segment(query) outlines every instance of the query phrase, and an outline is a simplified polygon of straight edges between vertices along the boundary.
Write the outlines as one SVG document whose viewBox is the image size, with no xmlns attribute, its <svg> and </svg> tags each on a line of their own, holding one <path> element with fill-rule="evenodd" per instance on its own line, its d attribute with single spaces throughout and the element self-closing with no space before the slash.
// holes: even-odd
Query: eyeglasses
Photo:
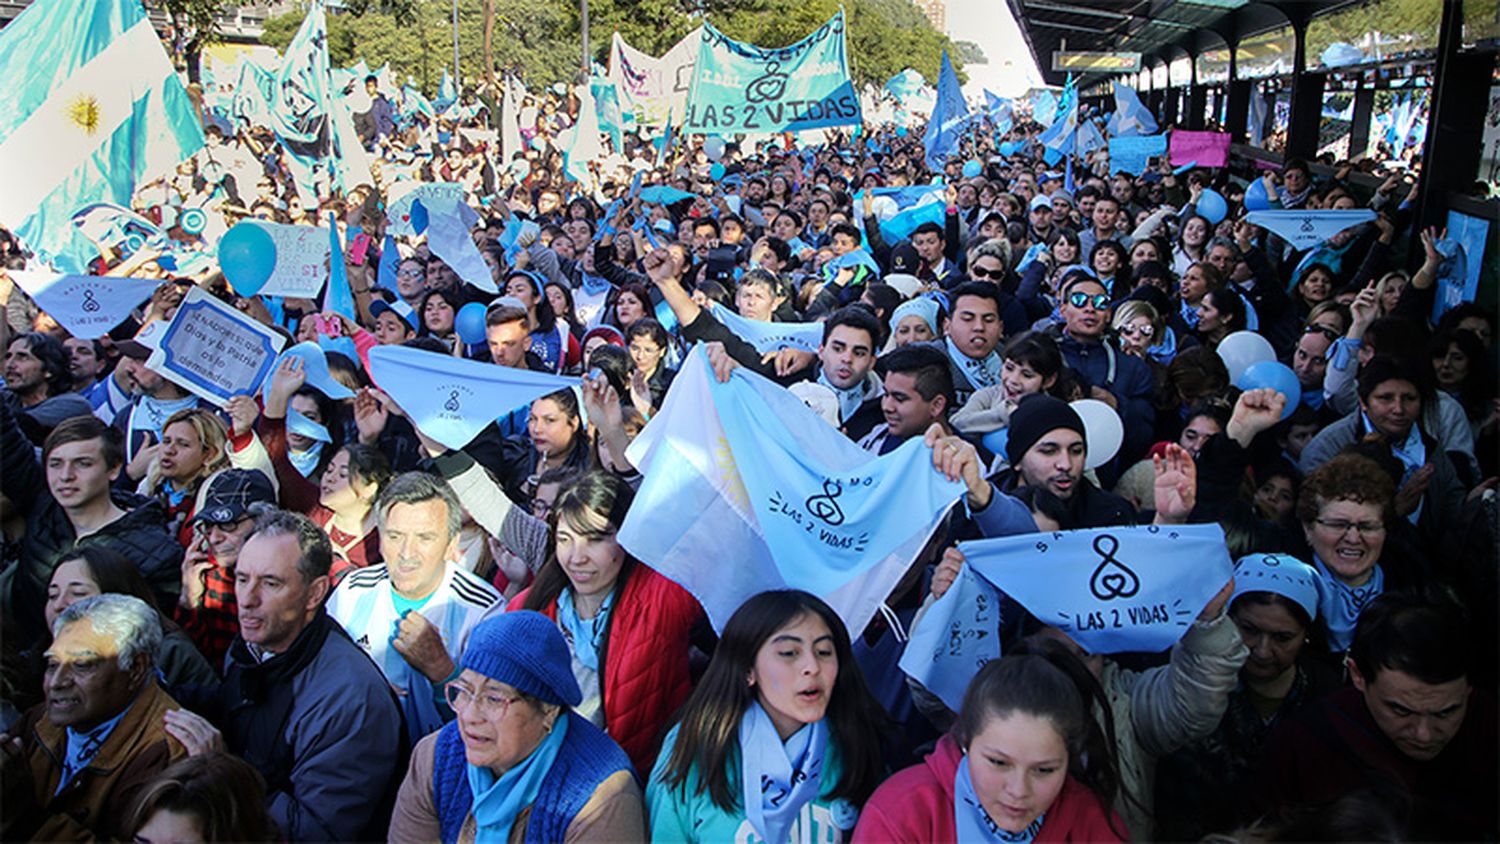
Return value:
<svg viewBox="0 0 1500 844">
<path fill-rule="evenodd" d="M 423 271 L 419 269 L 405 269 L 397 271 L 397 277 L 420 277 L 424 275 Z"/>
<path fill-rule="evenodd" d="M 1068 295 L 1068 302 L 1072 307 L 1080 308 L 1092 305 L 1093 309 L 1101 311 L 1107 309 L 1110 300 L 1107 294 L 1096 294 L 1092 295 L 1081 292 L 1074 292 Z"/>
<path fill-rule="evenodd" d="M 1335 341 L 1339 339 L 1341 335 L 1335 330 L 1329 327 L 1319 324 L 1310 324 L 1304 328 L 1303 334 L 1320 334 L 1330 340 Z"/>
<path fill-rule="evenodd" d="M 1003 268 L 987 269 L 982 267 L 972 266 L 969 271 L 969 276 L 974 279 L 994 279 L 998 280 L 1004 277 L 1005 271 Z"/>
<path fill-rule="evenodd" d="M 519 697 L 507 697 L 491 691 L 477 693 L 467 686 L 455 681 L 445 686 L 445 696 L 450 708 L 455 711 L 475 705 L 481 714 L 493 718 L 504 717 L 511 705 L 523 698 Z"/>
<path fill-rule="evenodd" d="M 1314 522 L 1334 535 L 1343 536 L 1352 528 L 1362 537 L 1374 536 L 1385 532 L 1386 528 L 1383 523 L 1373 522 L 1353 522 L 1346 520 L 1339 520 L 1316 518 Z"/>
<path fill-rule="evenodd" d="M 211 530 L 215 528 L 227 533 L 232 532 L 251 519 L 251 516 L 246 515 L 232 521 L 226 522 L 212 522 L 205 520 L 198 521 L 195 525 L 195 531 L 200 535 L 205 535 Z"/>
<path fill-rule="evenodd" d="M 1125 325 L 1120 327 L 1119 332 L 1124 335 L 1131 336 L 1139 335 L 1148 338 L 1153 337 L 1155 332 L 1153 324 L 1147 324 L 1138 325 Z"/>
</svg>

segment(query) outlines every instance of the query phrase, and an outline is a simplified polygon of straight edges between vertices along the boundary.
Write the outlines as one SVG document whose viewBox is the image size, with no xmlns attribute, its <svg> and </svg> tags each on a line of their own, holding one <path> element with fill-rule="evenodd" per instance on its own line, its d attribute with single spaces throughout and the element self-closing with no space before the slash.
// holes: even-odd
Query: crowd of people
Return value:
<svg viewBox="0 0 1500 844">
<path fill-rule="evenodd" d="M 1291 159 L 1269 172 L 1236 166 L 1113 172 L 1104 152 L 1048 165 L 1032 120 L 1003 131 L 980 119 L 940 174 L 927 171 L 920 131 L 887 126 L 711 144 L 691 136 L 659 150 L 644 131 L 592 167 L 590 186 L 568 179 L 557 141 L 578 102 L 551 91 L 522 104 L 526 151 L 498 157 L 492 99 L 469 96 L 436 120 L 390 106 L 373 80 L 357 124 L 375 161 L 373 177 L 343 193 L 308 195 L 268 126 L 208 127 L 206 148 L 136 197 L 181 252 L 100 250 L 96 273 L 160 279 L 158 290 L 104 337 L 73 337 L 0 272 L 6 299 L 0 433 L 4 531 L 0 835 L 8 840 L 263 841 L 731 841 L 1488 840 L 1496 837 L 1496 477 L 1500 469 L 1494 313 L 1468 302 L 1432 318 L 1443 232 L 1414 230 L 1408 180 Z M 785 588 L 750 594 L 717 630 L 692 592 L 624 549 L 617 536 L 644 478 L 628 446 L 672 398 L 675 374 L 697 346 L 720 382 L 752 374 L 787 388 L 873 458 L 915 440 L 964 492 L 868 627 L 852 630 L 821 596 Z M 1094 653 L 1008 599 L 994 629 L 1004 655 L 980 668 L 956 709 L 898 667 L 911 630 L 965 572 L 960 539 L 1150 524 L 1218 523 L 1236 571 L 1167 653 Z M 445 360 L 584 377 L 519 409 L 494 396 L 494 421 L 461 449 L 444 445 L 371 377 L 370 350 L 399 345 Z M 334 215 L 354 312 L 236 290 L 213 265 L 184 275 L 182 254 L 213 254 L 209 238 L 244 219 L 316 225 Z M 151 366 L 162 328 L 196 286 L 288 338 L 267 383 L 217 407 Z M 387 199 L 404 182 L 457 183 L 481 221 L 471 230 L 498 294 L 464 281 L 418 237 L 385 238 Z M 1245 219 L 1245 194 L 1257 183 L 1279 209 L 1373 209 L 1376 218 L 1303 250 Z M 1260 334 L 1295 375 L 1301 393 L 1235 384 L 1218 347 L 1243 330 Z M 944 179 L 942 217 L 892 237 L 886 189 L 927 185 Z M 1101 401 L 1119 416 L 1120 445 L 1102 460 L 1074 401 Z M 816 325 L 814 349 L 759 342 L 795 324 Z M 210 235 L 188 232 L 162 209 L 207 209 Z M 33 269 L 23 245 L 0 231 L 5 269 Z M 744 550 L 728 545 L 700 563 L 708 572 L 734 567 Z M 459 314 L 478 302 L 483 332 L 466 331 Z M 1224 214 L 1198 213 L 1206 190 L 1225 200 Z"/>
</svg>

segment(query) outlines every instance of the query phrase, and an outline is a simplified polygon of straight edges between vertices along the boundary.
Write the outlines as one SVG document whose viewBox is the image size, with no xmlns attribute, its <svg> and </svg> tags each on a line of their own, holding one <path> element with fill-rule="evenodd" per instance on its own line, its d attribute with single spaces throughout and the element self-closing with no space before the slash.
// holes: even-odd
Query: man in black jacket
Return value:
<svg viewBox="0 0 1500 844">
<path fill-rule="evenodd" d="M 0 574 L 0 598 L 24 641 L 32 641 L 46 629 L 42 611 L 52 573 L 61 555 L 81 545 L 99 545 L 119 552 L 136 563 L 148 583 L 172 604 L 180 588 L 181 545 L 167 532 L 165 512 L 156 501 L 110 487 L 125 465 L 122 434 L 91 415 L 74 417 L 61 422 L 46 439 L 39 465 L 33 447 L 17 423 L 18 404 L 10 390 L 0 387 L 0 465 L 4 478 L 3 491 L 27 523 L 17 563 Z"/>
</svg>

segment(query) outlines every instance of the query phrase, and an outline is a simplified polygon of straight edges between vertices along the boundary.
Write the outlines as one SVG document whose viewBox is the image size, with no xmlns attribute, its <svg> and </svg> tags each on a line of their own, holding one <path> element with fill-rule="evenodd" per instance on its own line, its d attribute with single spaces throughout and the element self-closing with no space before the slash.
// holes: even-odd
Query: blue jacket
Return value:
<svg viewBox="0 0 1500 844">
<path fill-rule="evenodd" d="M 1115 397 L 1124 429 L 1124 439 L 1118 455 L 1111 465 L 1116 468 L 1101 479 L 1108 485 L 1126 468 L 1142 457 L 1151 445 L 1155 420 L 1155 410 L 1151 400 L 1156 385 L 1151 370 L 1142 360 L 1124 353 L 1105 342 L 1084 343 L 1061 332 L 1056 338 L 1066 365 L 1077 372 L 1089 386 L 1097 386 L 1107 390 Z"/>
</svg>

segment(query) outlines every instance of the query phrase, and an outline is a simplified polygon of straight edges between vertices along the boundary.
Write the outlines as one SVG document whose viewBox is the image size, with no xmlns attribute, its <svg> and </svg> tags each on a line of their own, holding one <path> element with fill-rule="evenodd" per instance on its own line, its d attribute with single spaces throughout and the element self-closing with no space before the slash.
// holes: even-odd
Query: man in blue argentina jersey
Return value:
<svg viewBox="0 0 1500 844">
<path fill-rule="evenodd" d="M 498 592 L 488 583 L 455 563 L 462 511 L 456 496 L 443 480 L 421 472 L 410 472 L 392 479 L 382 491 L 377 506 L 383 564 L 351 571 L 329 597 L 326 609 L 379 666 L 400 697 L 412 741 L 440 728 L 452 715 L 444 699 L 444 686 L 459 673 L 456 663 L 471 630 L 487 615 L 505 609 Z"/>
</svg>

